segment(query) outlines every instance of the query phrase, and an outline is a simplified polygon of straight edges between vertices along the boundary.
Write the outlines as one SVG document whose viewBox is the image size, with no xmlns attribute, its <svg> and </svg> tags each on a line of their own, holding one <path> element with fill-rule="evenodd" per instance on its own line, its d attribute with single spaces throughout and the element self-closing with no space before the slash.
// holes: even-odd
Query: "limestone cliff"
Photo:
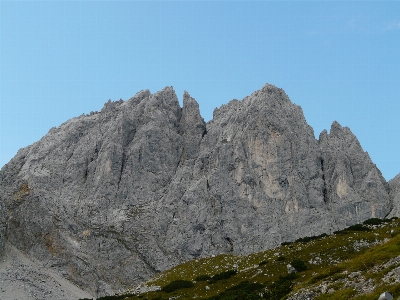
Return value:
<svg viewBox="0 0 400 300">
<path fill-rule="evenodd" d="M 375 165 L 371 160 L 367 152 L 364 152 L 359 142 L 350 129 L 334 122 L 331 127 L 329 135 L 325 130 L 320 134 L 319 141 L 321 152 L 321 166 L 323 170 L 324 182 L 324 197 L 330 211 L 336 216 L 335 223 L 342 227 L 349 223 L 357 222 L 361 222 L 371 217 L 382 218 L 386 217 L 391 208 L 391 202 L 389 198 L 389 189 L 388 185 Z"/>
<path fill-rule="evenodd" d="M 400 215 L 400 174 L 398 174 L 398 175 L 388 182 L 389 183 L 390 193 L 390 197 L 392 202 L 393 208 L 390 214 L 391 217 L 395 216 L 399 217 Z"/>
<path fill-rule="evenodd" d="M 157 272 L 193 258 L 222 253 L 245 254 L 265 249 L 296 238 L 330 232 L 372 217 L 384 217 L 389 214 L 392 206 L 388 185 L 350 130 L 334 123 L 329 134 L 325 130 L 317 142 L 312 128 L 307 124 L 301 108 L 291 102 L 283 90 L 269 84 L 240 101 L 234 100 L 214 111 L 213 119 L 206 124 L 200 114 L 198 103 L 185 91 L 182 109 L 172 88 L 167 87 L 156 94 L 143 90 L 127 101 L 107 102 L 100 112 L 74 118 L 51 130 L 39 141 L 19 151 L 15 157 L 0 170 L 1 234 L 17 248 L 60 270 L 66 277 L 96 296 L 116 292 L 148 278 Z"/>
</svg>

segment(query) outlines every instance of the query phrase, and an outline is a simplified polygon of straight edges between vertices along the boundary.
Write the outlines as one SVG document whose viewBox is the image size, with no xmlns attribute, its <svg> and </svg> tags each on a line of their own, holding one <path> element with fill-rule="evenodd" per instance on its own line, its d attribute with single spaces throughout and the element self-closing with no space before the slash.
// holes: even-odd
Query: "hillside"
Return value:
<svg viewBox="0 0 400 300">
<path fill-rule="evenodd" d="M 300 239 L 293 243 L 286 243 L 282 246 L 265 251 L 244 256 L 222 255 L 190 261 L 161 273 L 140 286 L 123 295 L 97 299 L 123 299 L 127 300 L 144 299 L 213 299 L 217 300 L 252 299 L 289 299 L 293 300 L 310 299 L 341 299 L 376 300 L 384 291 L 390 291 L 397 300 L 400 296 L 400 220 L 395 218 L 391 220 L 370 219 L 366 222 L 335 233 L 329 236 L 325 235 Z M 142 292 L 146 290 L 157 290 L 149 292 Z"/>
</svg>

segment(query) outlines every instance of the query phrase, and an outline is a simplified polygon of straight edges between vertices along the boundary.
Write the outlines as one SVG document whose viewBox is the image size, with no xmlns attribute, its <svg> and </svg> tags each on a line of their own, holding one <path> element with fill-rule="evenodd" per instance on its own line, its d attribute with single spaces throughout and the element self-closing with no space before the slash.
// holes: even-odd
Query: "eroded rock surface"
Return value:
<svg viewBox="0 0 400 300">
<path fill-rule="evenodd" d="M 95 296 L 118 292 L 141 282 L 158 272 L 190 259 L 221 253 L 245 254 L 265 249 L 301 237 L 331 232 L 372 217 L 383 217 L 389 214 L 392 204 L 387 183 L 351 131 L 335 122 L 329 132 L 322 132 L 319 141 L 315 139 L 313 130 L 306 122 L 301 108 L 291 102 L 283 90 L 269 84 L 240 101 L 234 100 L 214 111 L 213 119 L 206 124 L 200 114 L 197 102 L 185 91 L 182 109 L 172 88 L 168 87 L 157 93 L 142 91 L 127 101 L 107 102 L 100 112 L 74 118 L 51 130 L 38 142 L 21 150 L 1 171 L 0 205 L 3 218 L 0 230 L 5 238 L 19 249 L 64 273 L 66 277 Z"/>
<path fill-rule="evenodd" d="M 390 190 L 390 197 L 393 204 L 393 208 L 391 213 L 390 215 L 391 217 L 395 216 L 400 217 L 400 174 L 398 174 L 398 175 L 388 182 Z"/>
<path fill-rule="evenodd" d="M 348 127 L 342 127 L 339 123 L 334 122 L 331 127 L 329 135 L 325 129 L 320 135 L 319 142 L 321 153 L 321 166 L 323 170 L 324 180 L 324 195 L 325 201 L 328 205 L 330 210 L 336 217 L 334 221 L 338 226 L 342 227 L 355 221 L 358 223 L 370 218 L 385 218 L 391 209 L 391 202 L 389 196 L 389 187 L 382 175 L 370 158 L 367 152 L 364 152 L 358 140 Z"/>
</svg>

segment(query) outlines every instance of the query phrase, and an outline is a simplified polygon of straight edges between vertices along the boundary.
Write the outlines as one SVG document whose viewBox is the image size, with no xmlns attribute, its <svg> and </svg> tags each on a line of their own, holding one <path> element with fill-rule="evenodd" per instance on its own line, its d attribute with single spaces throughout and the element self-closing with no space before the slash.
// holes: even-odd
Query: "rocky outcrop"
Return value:
<svg viewBox="0 0 400 300">
<path fill-rule="evenodd" d="M 182 109 L 172 88 L 168 87 L 157 93 L 142 91 L 127 101 L 107 102 L 101 111 L 69 120 L 57 128 L 53 128 L 38 142 L 21 150 L 1 171 L 1 200 L 5 238 L 19 249 L 64 272 L 65 276 L 94 295 L 102 295 L 117 292 L 142 281 L 159 272 L 189 259 L 222 253 L 244 254 L 262 250 L 296 238 L 330 232 L 372 217 L 384 217 L 391 211 L 389 188 L 378 170 L 350 130 L 334 122 L 330 133 L 322 132 L 319 142 L 315 139 L 313 130 L 306 122 L 301 108 L 291 102 L 283 90 L 271 85 L 266 86 L 240 101 L 234 100 L 214 111 L 213 119 L 206 124 L 200 115 L 198 103 L 185 91 Z"/>
<path fill-rule="evenodd" d="M 388 182 L 390 190 L 390 197 L 392 202 L 393 208 L 390 214 L 390 217 L 400 217 L 400 174 L 398 174 L 398 175 Z"/>
<path fill-rule="evenodd" d="M 31 259 L 26 255 L 22 253 L 9 244 L 5 244 L 5 253 L 0 259 L 0 299 L 21 299 L 28 300 L 32 299 L 51 300 L 57 299 L 74 300 L 86 298 L 91 298 L 89 293 L 83 291 L 69 281 L 54 272 L 48 268 L 44 268 L 41 263 Z"/>
<path fill-rule="evenodd" d="M 329 135 L 325 129 L 320 135 L 319 142 L 321 150 L 321 168 L 323 169 L 324 183 L 324 198 L 331 212 L 338 217 L 334 221 L 340 228 L 356 221 L 357 223 L 372 217 L 383 218 L 390 212 L 391 206 L 391 202 L 389 198 L 389 188 L 381 173 L 373 163 L 370 158 L 367 152 L 364 152 L 359 142 L 349 128 L 343 127 L 338 123 L 334 122 L 331 127 Z"/>
</svg>

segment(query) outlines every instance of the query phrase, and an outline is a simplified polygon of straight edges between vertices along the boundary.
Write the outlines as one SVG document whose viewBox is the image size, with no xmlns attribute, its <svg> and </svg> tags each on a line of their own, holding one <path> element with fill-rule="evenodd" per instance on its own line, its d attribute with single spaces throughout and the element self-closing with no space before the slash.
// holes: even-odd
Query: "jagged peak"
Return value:
<svg viewBox="0 0 400 300">
<path fill-rule="evenodd" d="M 135 99 L 142 99 L 150 96 L 151 94 L 149 90 L 150 89 L 144 89 L 146 90 L 142 90 L 138 92 L 132 97 L 127 101 L 131 101 Z"/>
<path fill-rule="evenodd" d="M 272 84 L 271 84 L 268 83 L 264 84 L 260 91 L 265 92 L 277 91 L 281 91 L 282 89 Z"/>
<path fill-rule="evenodd" d="M 152 96 L 156 97 L 159 96 L 166 96 L 171 95 L 176 98 L 177 97 L 175 91 L 172 86 L 167 86 L 165 87 L 161 90 L 153 94 Z"/>
<path fill-rule="evenodd" d="M 181 121 L 181 125 L 184 129 L 186 126 L 190 126 L 189 123 L 193 125 L 194 124 L 201 124 L 201 126 L 205 126 L 205 122 L 200 113 L 199 105 L 197 101 L 192 97 L 189 94 L 186 90 L 184 91 L 183 100 L 182 117 Z"/>
<path fill-rule="evenodd" d="M 198 109 L 199 111 L 199 105 L 195 98 L 191 97 L 189 93 L 185 90 L 184 92 L 183 99 L 183 108 L 188 107 L 194 107 Z"/>
<path fill-rule="evenodd" d="M 331 125 L 330 132 L 330 134 L 343 131 L 343 128 L 339 122 L 335 120 Z"/>
<path fill-rule="evenodd" d="M 276 107 L 276 105 L 280 106 L 289 104 L 296 108 L 302 111 L 301 107 L 291 102 L 288 96 L 283 89 L 279 88 L 274 85 L 266 83 L 261 89 L 254 92 L 249 96 L 247 96 L 241 100 L 234 99 L 230 101 L 226 104 L 221 105 L 219 108 L 215 108 L 213 114 L 213 119 L 221 115 L 223 115 L 228 111 L 232 109 L 236 110 L 237 108 L 249 106 L 266 107 Z"/>
<path fill-rule="evenodd" d="M 329 135 L 333 137 L 342 136 L 349 136 L 349 137 L 357 139 L 349 127 L 345 126 L 342 126 L 339 122 L 335 120 L 332 124 L 331 126 Z"/>
<path fill-rule="evenodd" d="M 400 188 L 400 173 L 398 174 L 388 182 L 389 184 L 395 186 L 395 185 L 398 186 L 399 190 Z"/>
<path fill-rule="evenodd" d="M 172 86 L 168 86 L 153 94 L 149 97 L 149 100 L 152 105 L 164 107 L 162 108 L 166 109 L 172 109 L 176 114 L 180 114 L 180 112 L 181 108 L 176 94 L 175 91 Z"/>
<path fill-rule="evenodd" d="M 319 138 L 319 140 L 320 142 L 324 140 L 328 137 L 328 133 L 326 129 L 325 129 L 320 133 Z"/>
<path fill-rule="evenodd" d="M 265 104 L 275 106 L 273 105 L 279 104 L 277 105 L 293 104 L 283 89 L 279 88 L 274 85 L 266 83 L 261 89 L 254 92 L 249 96 L 245 97 L 242 101 L 245 103 L 249 103 L 252 105 L 263 105 Z"/>
</svg>

